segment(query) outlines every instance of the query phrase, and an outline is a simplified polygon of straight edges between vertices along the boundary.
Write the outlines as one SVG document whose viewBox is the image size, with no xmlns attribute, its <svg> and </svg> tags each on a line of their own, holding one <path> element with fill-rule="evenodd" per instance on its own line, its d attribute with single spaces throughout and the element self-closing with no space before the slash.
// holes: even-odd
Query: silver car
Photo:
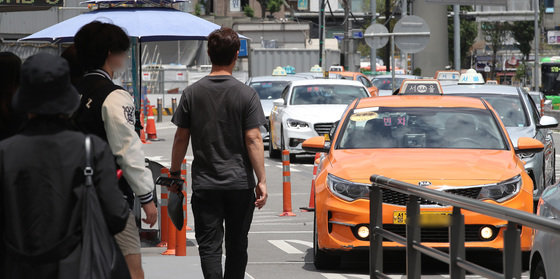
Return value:
<svg viewBox="0 0 560 279">
<path fill-rule="evenodd" d="M 496 110 L 504 124 L 515 147 L 519 137 L 532 137 L 544 143 L 545 147 L 543 151 L 532 154 L 518 153 L 518 155 L 525 163 L 525 169 L 533 180 L 535 186 L 534 193 L 534 200 L 537 202 L 545 187 L 555 183 L 555 148 L 551 129 L 559 125 L 557 121 L 554 117 L 540 115 L 540 108 L 523 88 L 519 87 L 500 85 L 451 85 L 443 86 L 443 95 L 458 95 L 484 98 Z"/>
<path fill-rule="evenodd" d="M 293 81 L 300 80 L 311 79 L 311 76 L 299 75 L 287 75 L 283 76 L 265 76 L 251 77 L 245 83 L 252 88 L 258 93 L 267 123 L 261 131 L 264 142 L 268 142 L 269 138 L 269 116 L 273 105 L 273 101 L 281 97 L 281 93 L 288 84 Z"/>
<path fill-rule="evenodd" d="M 560 259 L 560 235 L 537 230 L 534 236 L 530 262 L 530 279 L 536 279 L 557 278 L 560 274 L 560 266 L 558 263 L 558 259 Z M 538 215 L 555 220 L 560 220 L 560 184 L 555 185 L 547 188 L 543 193 L 539 202 Z"/>
<path fill-rule="evenodd" d="M 379 93 L 378 96 L 389 96 L 393 94 L 391 85 L 392 79 L 392 75 L 379 75 L 373 77 L 372 80 L 373 85 L 379 89 Z M 422 77 L 411 75 L 395 75 L 395 90 L 398 90 L 405 79 L 422 79 Z"/>
</svg>

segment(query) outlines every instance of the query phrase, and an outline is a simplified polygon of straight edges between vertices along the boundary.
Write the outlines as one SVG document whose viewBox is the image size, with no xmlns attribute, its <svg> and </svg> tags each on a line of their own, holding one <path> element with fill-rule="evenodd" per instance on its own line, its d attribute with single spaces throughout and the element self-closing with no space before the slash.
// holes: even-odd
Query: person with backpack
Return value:
<svg viewBox="0 0 560 279">
<path fill-rule="evenodd" d="M 85 132 L 95 134 L 107 142 L 110 147 L 118 167 L 122 170 L 123 176 L 119 181 L 119 185 L 132 210 L 135 197 L 139 200 L 146 215 L 144 222 L 153 226 L 157 220 L 157 211 L 153 198 L 154 183 L 151 171 L 145 167 L 145 157 L 140 139 L 135 129 L 137 121 L 134 100 L 130 93 L 112 82 L 113 75 L 124 67 L 130 42 L 126 33 L 116 25 L 94 21 L 83 26 L 74 37 L 74 43 L 79 61 L 85 73 L 77 87 L 82 96 L 80 105 L 73 118 L 76 127 Z M 139 232 L 134 215 L 131 214 L 127 225 L 124 231 L 115 236 L 117 243 L 124 255 L 133 279 L 144 279 L 141 260 L 141 246 Z"/>
<path fill-rule="evenodd" d="M 78 107 L 80 98 L 76 89 L 71 84 L 68 63 L 62 58 L 48 54 L 40 53 L 27 59 L 22 67 L 21 84 L 12 101 L 15 110 L 25 114 L 28 120 L 21 131 L 0 143 L 0 215 L 2 219 L 0 230 L 0 278 L 9 279 L 31 278 L 35 279 L 68 278 L 82 278 L 75 275 L 80 272 L 82 251 L 87 251 L 88 247 L 83 247 L 83 201 L 80 190 L 85 183 L 86 157 L 85 141 L 86 135 L 71 129 L 69 117 Z M 117 234 L 125 228 L 129 214 L 129 209 L 118 187 L 113 156 L 107 144 L 101 138 L 91 135 L 92 178 L 102 214 L 108 230 L 111 234 Z M 98 238 L 97 242 L 115 240 Z"/>
</svg>

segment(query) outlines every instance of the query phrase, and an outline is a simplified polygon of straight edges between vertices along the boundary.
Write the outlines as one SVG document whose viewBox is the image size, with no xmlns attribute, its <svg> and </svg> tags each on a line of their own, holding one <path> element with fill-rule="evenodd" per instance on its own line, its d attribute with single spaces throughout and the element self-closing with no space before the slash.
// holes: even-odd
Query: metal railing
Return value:
<svg viewBox="0 0 560 279">
<path fill-rule="evenodd" d="M 557 234 L 560 233 L 560 222 L 526 212 L 457 195 L 415 185 L 396 180 L 379 175 L 371 175 L 372 184 L 369 195 L 370 199 L 370 278 L 391 278 L 383 273 L 383 238 L 406 246 L 406 270 L 407 278 L 421 278 L 421 255 L 424 254 L 445 263 L 449 264 L 451 279 L 465 278 L 466 271 L 487 278 L 504 279 L 521 278 L 522 258 L 519 227 L 524 226 Z M 503 274 L 486 268 L 466 260 L 465 251 L 465 230 L 464 217 L 460 210 L 462 209 L 508 221 L 503 236 L 504 240 L 503 259 Z M 420 209 L 419 199 L 423 199 L 453 207 L 449 229 L 449 253 L 430 247 L 421 244 Z M 406 237 L 397 234 L 383 229 L 382 216 L 383 193 L 382 189 L 392 190 L 409 196 L 406 211 Z"/>
</svg>

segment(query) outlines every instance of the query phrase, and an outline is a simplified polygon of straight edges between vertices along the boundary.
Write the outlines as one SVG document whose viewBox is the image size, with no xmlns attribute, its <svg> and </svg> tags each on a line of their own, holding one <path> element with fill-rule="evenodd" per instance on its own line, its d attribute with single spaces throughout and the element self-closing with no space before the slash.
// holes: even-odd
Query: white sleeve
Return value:
<svg viewBox="0 0 560 279">
<path fill-rule="evenodd" d="M 135 108 L 132 96 L 126 91 L 119 89 L 110 93 L 105 100 L 102 106 L 102 117 L 109 145 L 118 165 L 122 169 L 124 177 L 142 204 L 152 201 L 153 198 L 152 193 L 154 186 L 151 171 L 145 167 L 145 155 L 142 149 L 142 144 L 138 135 L 135 130 Z"/>
</svg>

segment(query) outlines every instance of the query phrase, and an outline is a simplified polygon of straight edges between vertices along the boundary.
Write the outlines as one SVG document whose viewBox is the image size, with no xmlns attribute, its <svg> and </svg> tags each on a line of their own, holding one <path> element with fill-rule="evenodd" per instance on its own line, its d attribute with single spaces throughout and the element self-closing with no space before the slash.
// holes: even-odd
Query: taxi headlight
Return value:
<svg viewBox="0 0 560 279">
<path fill-rule="evenodd" d="M 357 199 L 369 199 L 369 184 L 356 183 L 339 178 L 329 173 L 327 180 L 328 186 L 332 193 L 341 198 L 347 201 L 353 201 Z"/>
<path fill-rule="evenodd" d="M 292 119 L 288 119 L 287 122 L 287 126 L 291 128 L 295 128 L 297 129 L 304 128 L 308 128 L 309 126 L 307 122 Z"/>
<path fill-rule="evenodd" d="M 521 175 L 517 175 L 517 176 L 502 182 L 492 185 L 482 187 L 478 197 L 478 199 L 483 200 L 494 200 L 498 202 L 502 202 L 516 195 L 520 190 L 522 183 Z"/>
</svg>

